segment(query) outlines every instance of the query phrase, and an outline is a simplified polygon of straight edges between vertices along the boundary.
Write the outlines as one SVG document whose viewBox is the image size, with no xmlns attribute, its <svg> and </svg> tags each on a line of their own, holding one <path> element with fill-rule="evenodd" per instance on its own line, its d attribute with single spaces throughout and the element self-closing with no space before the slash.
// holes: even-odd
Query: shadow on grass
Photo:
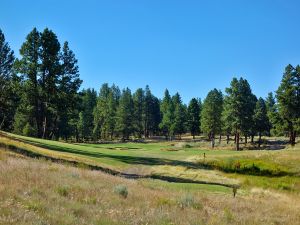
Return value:
<svg viewBox="0 0 300 225">
<path fill-rule="evenodd" d="M 99 166 L 91 165 L 85 163 L 53 157 L 30 151 L 26 149 L 17 147 L 13 145 L 7 145 L 0 142 L 0 147 L 7 150 L 20 154 L 33 158 L 36 158 L 48 160 L 52 162 L 59 163 L 63 163 L 74 166 L 87 169 L 99 171 L 104 172 L 108 174 L 125 178 L 130 179 L 149 179 L 160 180 L 175 183 L 184 183 L 199 184 L 214 185 L 221 186 L 229 188 L 233 188 L 233 190 L 240 188 L 240 184 L 226 184 L 215 182 L 211 182 L 195 180 L 184 178 L 167 176 L 155 174 L 146 175 L 132 174 L 125 173 L 107 168 Z"/>
<path fill-rule="evenodd" d="M 68 147 L 42 143 L 38 143 L 33 141 L 26 140 L 22 140 L 15 138 L 16 140 L 24 142 L 32 145 L 59 152 L 72 153 L 70 154 L 92 157 L 96 159 L 104 158 L 111 159 L 128 164 L 135 165 L 155 166 L 158 165 L 181 166 L 185 167 L 188 169 L 200 169 L 217 170 L 222 171 L 228 173 L 237 173 L 241 174 L 262 176 L 271 177 L 290 176 L 294 176 L 295 174 L 284 171 L 275 171 L 267 169 L 262 169 L 254 164 L 249 167 L 238 167 L 230 165 L 215 164 L 215 162 L 192 162 L 176 160 L 167 159 L 163 158 L 147 157 L 116 155 L 97 152 L 86 151 L 86 150 L 75 149 Z"/>
<path fill-rule="evenodd" d="M 181 166 L 185 167 L 189 169 L 210 169 L 206 167 L 208 166 L 199 165 L 201 164 L 191 162 L 176 160 L 167 159 L 163 158 L 147 157 L 132 156 L 116 155 L 109 154 L 98 152 L 94 152 L 71 148 L 48 144 L 38 143 L 33 141 L 23 140 L 22 139 L 23 142 L 36 146 L 48 149 L 59 152 L 64 152 L 74 154 L 91 157 L 96 158 L 104 158 L 113 159 L 127 164 L 140 165 L 145 165 L 149 166 L 162 165 Z M 125 149 L 129 149 L 131 148 L 127 148 Z M 120 147 L 115 147 L 118 148 Z"/>
</svg>

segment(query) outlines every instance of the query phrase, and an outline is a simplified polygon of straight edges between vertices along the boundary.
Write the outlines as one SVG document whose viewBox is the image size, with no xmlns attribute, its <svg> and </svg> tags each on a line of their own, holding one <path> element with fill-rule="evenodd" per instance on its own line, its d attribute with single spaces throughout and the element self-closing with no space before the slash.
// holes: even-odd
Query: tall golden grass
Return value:
<svg viewBox="0 0 300 225">
<path fill-rule="evenodd" d="M 207 192 L 195 189 L 191 190 L 166 188 L 162 185 L 148 185 L 149 182 L 130 180 L 105 174 L 98 172 L 50 162 L 43 160 L 31 159 L 0 151 L 0 224 L 54 224 L 136 224 L 248 224 L 300 224 L 300 197 L 291 193 L 286 193 L 257 189 L 253 189 L 250 193 L 239 195 L 235 198 L 230 194 Z M 127 186 L 128 192 L 127 198 L 122 197 L 113 190 L 119 185 Z"/>
</svg>

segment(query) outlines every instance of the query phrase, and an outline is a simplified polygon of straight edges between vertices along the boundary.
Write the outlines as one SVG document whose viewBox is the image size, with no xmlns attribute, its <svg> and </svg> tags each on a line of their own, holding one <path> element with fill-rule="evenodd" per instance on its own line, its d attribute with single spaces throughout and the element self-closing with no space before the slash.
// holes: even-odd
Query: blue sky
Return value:
<svg viewBox="0 0 300 225">
<path fill-rule="evenodd" d="M 229 85 L 232 78 L 242 76 L 248 80 L 254 93 L 258 96 L 265 97 L 269 91 L 275 91 L 279 84 L 285 66 L 289 63 L 295 65 L 300 63 L 300 37 L 299 20 L 300 1 L 284 0 L 210 0 L 204 1 L 178 0 L 122 0 L 98 1 L 87 0 L 83 1 L 77 0 L 70 1 L 54 0 L 32 1 L 1 0 L 0 26 L 12 48 L 17 53 L 27 34 L 36 26 L 41 32 L 45 27 L 52 29 L 57 35 L 62 44 L 66 39 L 79 61 L 81 77 L 84 81 L 83 88 L 92 87 L 98 90 L 103 82 L 114 83 L 122 87 L 128 87 L 134 90 L 149 83 L 152 93 L 161 98 L 166 87 L 172 94 L 178 91 L 182 96 L 184 102 L 188 102 L 192 97 L 205 97 L 208 91 L 216 87 L 222 90 Z"/>
</svg>

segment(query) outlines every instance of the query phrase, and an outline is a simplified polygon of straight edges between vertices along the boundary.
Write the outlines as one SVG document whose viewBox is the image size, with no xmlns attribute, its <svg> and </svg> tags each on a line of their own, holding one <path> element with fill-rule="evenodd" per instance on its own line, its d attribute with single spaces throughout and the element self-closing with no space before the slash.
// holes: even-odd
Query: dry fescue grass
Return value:
<svg viewBox="0 0 300 225">
<path fill-rule="evenodd" d="M 255 189 L 247 195 L 239 195 L 235 198 L 230 194 L 207 192 L 195 189 L 187 191 L 183 188 L 173 191 L 160 185 L 156 182 L 156 186 L 147 186 L 141 181 L 128 180 L 94 171 L 53 163 L 47 161 L 30 159 L 0 152 L 0 224 L 53 224 L 57 225 L 62 224 L 165 224 L 293 224 L 300 224 L 300 199 L 298 195 Z M 128 194 L 127 199 L 114 192 L 117 185 L 127 186 Z"/>
</svg>

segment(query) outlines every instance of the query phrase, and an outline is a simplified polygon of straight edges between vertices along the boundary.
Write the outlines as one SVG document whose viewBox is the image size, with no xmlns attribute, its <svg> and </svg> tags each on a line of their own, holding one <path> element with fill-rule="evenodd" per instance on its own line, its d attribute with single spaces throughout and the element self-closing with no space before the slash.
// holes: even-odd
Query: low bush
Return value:
<svg viewBox="0 0 300 225">
<path fill-rule="evenodd" d="M 124 198 L 127 198 L 128 194 L 128 190 L 126 186 L 124 185 L 117 185 L 114 189 L 114 193 L 118 194 Z"/>
<path fill-rule="evenodd" d="M 200 203 L 196 202 L 196 201 L 193 195 L 191 194 L 186 194 L 184 195 L 180 198 L 179 203 L 178 201 L 180 207 L 183 208 L 190 208 L 201 209 L 202 207 L 202 205 Z"/>
<path fill-rule="evenodd" d="M 68 196 L 69 192 L 69 187 L 67 186 L 60 186 L 59 188 L 58 186 L 56 190 L 58 194 L 64 197 Z"/>
</svg>

